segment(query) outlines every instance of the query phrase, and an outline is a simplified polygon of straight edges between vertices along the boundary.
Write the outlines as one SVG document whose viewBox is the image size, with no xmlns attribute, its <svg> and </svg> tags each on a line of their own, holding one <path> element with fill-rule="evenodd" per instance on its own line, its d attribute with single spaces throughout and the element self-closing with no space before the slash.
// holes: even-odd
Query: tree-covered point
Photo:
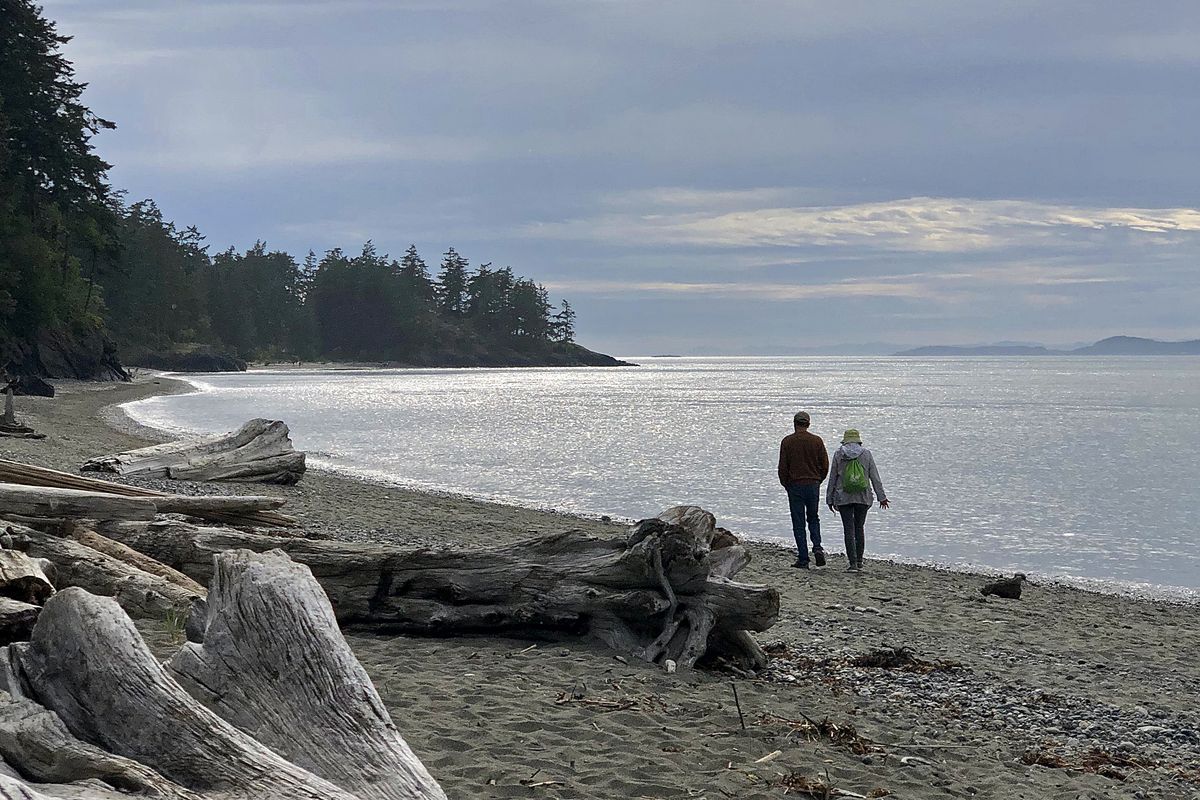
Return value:
<svg viewBox="0 0 1200 800">
<path fill-rule="evenodd" d="M 566 300 L 557 312 L 542 286 L 505 268 L 497 269 L 486 263 L 472 269 L 466 258 L 449 247 L 436 280 L 414 245 L 398 260 L 379 252 L 369 240 L 355 256 L 336 248 L 319 257 L 311 252 L 301 261 L 260 241 L 243 253 L 230 249 L 210 256 L 195 228 L 180 229 L 164 219 L 152 201 L 142 201 L 122 211 L 117 238 L 123 245 L 103 269 L 103 290 L 113 336 L 133 362 L 144 354 L 206 346 L 247 359 L 292 360 L 332 359 L 418 363 L 504 363 L 523 353 L 530 356 L 561 351 L 574 339 L 574 314 Z"/>
<path fill-rule="evenodd" d="M 112 346 L 129 362 L 150 361 L 154 355 L 210 349 L 245 359 L 330 359 L 388 361 L 427 365 L 605 363 L 604 358 L 574 345 L 574 312 L 565 300 L 556 311 L 542 285 L 486 262 L 474 268 L 453 247 L 444 252 L 435 278 L 413 245 L 396 261 L 367 242 L 356 256 L 334 248 L 320 257 L 311 252 L 301 261 L 260 241 L 244 253 L 230 249 L 213 255 L 195 227 L 178 228 L 149 199 L 129 205 L 107 184 L 108 165 L 93 152 L 92 136 L 114 125 L 94 115 L 80 100 L 84 88 L 59 50 L 67 41 L 31 0 L 0 0 L 0 370 L 54 372 L 47 355 L 54 350 L 56 363 L 78 360 L 114 365 Z"/>
</svg>

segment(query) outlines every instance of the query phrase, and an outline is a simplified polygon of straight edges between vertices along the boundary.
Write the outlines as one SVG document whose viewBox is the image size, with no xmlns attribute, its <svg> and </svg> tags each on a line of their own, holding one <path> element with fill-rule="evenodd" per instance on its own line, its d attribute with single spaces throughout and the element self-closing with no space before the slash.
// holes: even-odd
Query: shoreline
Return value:
<svg viewBox="0 0 1200 800">
<path fill-rule="evenodd" d="M 862 575 L 845 574 L 840 555 L 825 569 L 795 570 L 779 546 L 750 542 L 753 560 L 738 578 L 777 587 L 783 600 L 779 622 L 757 638 L 775 654 L 767 674 L 736 681 L 747 727 L 741 729 L 727 675 L 700 670 L 671 676 L 637 661 L 617 661 L 607 649 L 583 640 L 531 641 L 484 635 L 447 639 L 371 636 L 348 630 L 347 639 L 375 683 L 403 735 L 451 796 L 587 798 L 778 797 L 796 775 L 830 783 L 863 796 L 879 788 L 903 798 L 1076 798 L 1200 797 L 1200 776 L 1186 772 L 1200 761 L 1200 721 L 1195 687 L 1200 684 L 1200 618 L 1194 606 L 1036 584 L 1018 602 L 980 596 L 981 575 L 870 560 Z M 620 536 L 622 525 L 395 488 L 315 470 L 294 487 L 254 486 L 252 492 L 282 496 L 307 533 L 331 538 L 384 540 L 415 547 L 479 548 L 574 527 L 600 536 Z M 164 392 L 165 378 L 148 378 L 132 385 L 62 384 L 57 399 L 19 398 L 17 412 L 50 438 L 0 442 L 3 456 L 74 472 L 85 457 L 144 445 L 146 439 L 102 422 L 103 408 Z M 933 667 L 929 671 L 859 667 L 852 660 L 883 647 L 906 648 Z M 799 733 L 806 717 L 849 727 L 873 744 L 864 753 L 825 737 Z M 247 493 L 247 485 L 149 482 L 182 493 Z M 1099 751 L 1124 779 L 1087 772 L 1084 764 Z M 531 774 L 556 784 L 536 791 L 528 786 Z M 593 705 L 569 700 L 579 689 Z M 141 625 L 154 645 L 156 627 Z M 1030 759 L 1064 767 L 1029 765 Z"/>
<path fill-rule="evenodd" d="M 411 482 L 366 469 L 335 465 L 320 457 L 309 456 L 309 470 L 339 479 L 357 482 L 384 491 L 396 490 L 435 497 L 458 503 L 478 503 L 593 523 L 609 522 L 630 525 L 637 520 L 601 511 L 573 511 L 513 499 L 483 496 Z M 1200 588 L 1098 578 L 1060 576 L 1029 570 L 1026 574 L 1039 585 L 1067 588 L 1083 592 L 1182 605 L 1200 605 Z M 907 558 L 888 553 L 871 560 L 877 563 L 918 568 L 989 579 L 1009 576 L 1009 572 L 983 564 L 942 562 L 931 558 Z M 154 442 L 167 441 L 183 432 L 179 429 L 154 427 L 133 418 L 123 406 L 133 401 L 123 401 L 101 409 L 100 413 L 105 422 L 122 432 Z M 152 379 L 167 382 L 161 391 L 139 399 L 180 394 L 203 393 L 206 385 L 184 373 L 156 373 Z M 783 552 L 790 556 L 795 545 L 788 540 L 748 535 L 733 531 L 745 542 Z M 337 362 L 329 363 L 303 369 L 361 371 L 366 368 Z M 274 366 L 264 366 L 250 371 L 276 371 Z M 303 368 L 283 366 L 283 371 Z"/>
</svg>

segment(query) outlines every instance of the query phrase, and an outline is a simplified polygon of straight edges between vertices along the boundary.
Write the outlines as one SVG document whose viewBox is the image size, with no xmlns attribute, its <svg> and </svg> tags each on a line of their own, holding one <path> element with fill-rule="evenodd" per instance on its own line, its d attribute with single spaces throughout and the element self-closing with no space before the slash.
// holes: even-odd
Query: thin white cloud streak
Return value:
<svg viewBox="0 0 1200 800">
<path fill-rule="evenodd" d="M 553 291 L 580 294 L 615 295 L 638 293 L 667 297 L 708 296 L 778 301 L 876 297 L 931 301 L 952 304 L 977 300 L 986 292 L 1025 289 L 1024 295 L 1034 306 L 1065 305 L 1078 301 L 1079 297 L 1052 291 L 1124 283 L 1131 280 L 1126 276 L 1097 273 L 1086 268 L 1016 263 L 980 268 L 968 271 L 936 272 L 922 271 L 834 281 L 799 283 L 741 281 L 736 283 L 703 281 L 588 279 L 551 281 L 545 285 Z"/>
<path fill-rule="evenodd" d="M 584 294 L 623 294 L 634 292 L 649 295 L 670 296 L 697 295 L 746 298 L 782 301 L 863 297 L 882 297 L 950 300 L 949 294 L 933 292 L 928 287 L 914 283 L 892 283 L 884 281 L 860 281 L 802 285 L 755 283 L 715 283 L 659 281 L 568 280 L 547 282 L 544 286 L 551 291 Z"/>
<path fill-rule="evenodd" d="M 832 206 L 759 208 L 722 213 L 678 212 L 666 207 L 648 208 L 642 213 L 604 214 L 591 218 L 526 225 L 522 233 L 532 238 L 711 247 L 816 246 L 931 253 L 967 253 L 1018 246 L 1065 244 L 1072 247 L 1094 235 L 1109 232 L 1162 235 L 1200 233 L 1200 210 L 1193 208 L 1093 208 L 1018 200 L 981 200 L 961 198 L 914 197 L 900 200 Z"/>
</svg>

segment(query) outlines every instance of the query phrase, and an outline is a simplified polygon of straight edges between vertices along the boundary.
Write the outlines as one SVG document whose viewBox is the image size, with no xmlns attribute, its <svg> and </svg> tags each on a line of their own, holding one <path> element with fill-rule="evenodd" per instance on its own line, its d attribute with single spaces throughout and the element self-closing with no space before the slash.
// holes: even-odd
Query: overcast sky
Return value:
<svg viewBox="0 0 1200 800">
<path fill-rule="evenodd" d="M 510 264 L 578 307 L 580 342 L 612 353 L 755 353 L 850 342 L 965 343 L 1006 340 L 1069 343 L 1120 333 L 1176 338 L 1200 336 L 1200 3 L 1190 2 L 824 2 L 560 0 L 379 0 L 219 2 L 156 0 L 46 0 L 46 12 L 73 41 L 68 47 L 93 109 L 120 126 L 97 142 L 130 199 L 152 196 L 177 223 L 198 225 L 215 251 L 261 240 L 297 254 L 339 246 L 356 252 L 366 238 L 396 256 L 414 242 L 432 267 L 449 244 L 477 263 Z"/>
</svg>

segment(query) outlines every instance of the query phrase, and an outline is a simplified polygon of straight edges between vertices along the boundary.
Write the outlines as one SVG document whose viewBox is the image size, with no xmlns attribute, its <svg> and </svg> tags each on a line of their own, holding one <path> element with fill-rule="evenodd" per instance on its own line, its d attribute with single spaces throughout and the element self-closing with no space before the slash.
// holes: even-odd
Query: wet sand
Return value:
<svg viewBox="0 0 1200 800">
<path fill-rule="evenodd" d="M 1040 585 L 1028 586 L 1019 602 L 980 596 L 985 577 L 869 560 L 870 521 L 866 572 L 848 575 L 839 556 L 824 569 L 794 570 L 791 551 L 764 544 L 750 544 L 754 560 L 738 579 L 773 584 L 783 594 L 781 620 L 758 638 L 777 652 L 770 671 L 756 680 L 703 671 L 672 675 L 633 661 L 626 664 L 595 643 L 478 637 L 439 639 L 347 635 L 410 744 L 453 797 L 642 798 L 806 796 L 796 787 L 818 779 L 858 796 L 1040 798 L 1200 798 L 1200 618 L 1195 607 Z M 312 471 L 297 487 L 264 487 L 284 497 L 309 534 L 435 546 L 477 547 L 570 528 L 616 537 L 622 525 L 423 493 Z M 62 384 L 57 399 L 18 398 L 18 414 L 50 437 L 43 441 L 0 440 L 2 456 L 73 471 L 84 458 L 148 443 L 135 426 L 111 427 L 106 407 L 162 392 L 187 389 L 177 382 L 147 378 L 134 385 Z M 903 670 L 853 666 L 851 659 L 882 647 L 907 647 L 932 667 Z M 853 727 L 860 739 L 837 742 L 806 732 L 806 721 Z M 239 487 L 184 483 L 187 492 L 232 493 Z M 1035 757 L 1109 773 L 1022 763 Z"/>
</svg>

